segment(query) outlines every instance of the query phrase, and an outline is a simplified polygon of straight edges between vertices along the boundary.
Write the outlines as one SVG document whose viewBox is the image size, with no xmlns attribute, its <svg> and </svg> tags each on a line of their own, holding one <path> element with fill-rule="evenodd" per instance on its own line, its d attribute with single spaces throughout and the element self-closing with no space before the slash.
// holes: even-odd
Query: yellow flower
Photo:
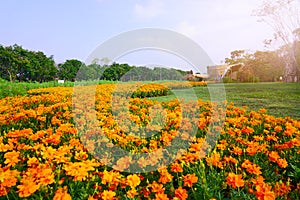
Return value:
<svg viewBox="0 0 300 200">
<path fill-rule="evenodd" d="M 116 198 L 114 198 L 116 194 L 116 193 L 112 191 L 104 190 L 102 194 L 103 195 L 101 195 L 103 200 L 113 200 Z"/>
<path fill-rule="evenodd" d="M 12 151 L 13 152 L 9 152 L 5 153 L 4 158 L 7 159 L 3 162 L 6 164 L 8 164 L 8 166 L 14 166 L 19 162 L 19 158 L 20 152 Z"/>
<path fill-rule="evenodd" d="M 131 187 L 132 188 L 134 188 L 139 185 L 141 180 L 140 181 L 140 177 L 135 174 L 127 176 L 126 181 L 127 179 L 127 185 Z"/>
<path fill-rule="evenodd" d="M 55 193 L 53 200 L 70 200 L 72 199 L 70 195 L 67 191 L 67 186 L 64 186 L 64 188 L 58 188 L 56 192 Z"/>
<path fill-rule="evenodd" d="M 22 178 L 21 182 L 17 187 L 19 190 L 18 189 L 19 197 L 28 197 L 37 191 L 40 187 L 35 181 L 33 177 L 29 176 L 30 177 L 27 177 L 26 176 Z"/>
</svg>

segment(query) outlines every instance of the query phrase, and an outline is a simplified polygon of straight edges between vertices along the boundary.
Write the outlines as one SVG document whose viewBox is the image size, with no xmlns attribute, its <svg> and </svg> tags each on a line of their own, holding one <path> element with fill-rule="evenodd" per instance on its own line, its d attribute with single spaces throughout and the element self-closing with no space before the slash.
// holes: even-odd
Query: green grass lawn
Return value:
<svg viewBox="0 0 300 200">
<path fill-rule="evenodd" d="M 226 100 L 229 102 L 234 102 L 235 105 L 240 107 L 243 106 L 248 106 L 248 110 L 257 110 L 261 108 L 267 109 L 267 113 L 273 115 L 277 117 L 282 117 L 289 116 L 296 119 L 300 119 L 300 83 L 232 83 L 228 84 L 224 84 L 226 95 Z M 185 100 L 195 99 L 191 97 L 191 92 L 183 89 L 184 90 L 176 90 L 177 95 L 171 94 L 168 96 L 152 98 L 161 101 L 167 101 L 173 99 L 177 97 L 181 98 L 183 95 Z M 194 90 L 197 97 L 203 99 L 203 101 L 210 101 L 210 95 L 207 87 L 195 87 Z M 223 85 L 211 85 L 217 87 Z"/>
</svg>

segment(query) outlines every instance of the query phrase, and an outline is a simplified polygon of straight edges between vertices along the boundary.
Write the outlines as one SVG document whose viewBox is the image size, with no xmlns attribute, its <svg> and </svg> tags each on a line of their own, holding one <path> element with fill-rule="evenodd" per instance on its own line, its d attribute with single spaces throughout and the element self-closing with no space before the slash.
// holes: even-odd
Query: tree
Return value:
<svg viewBox="0 0 300 200">
<path fill-rule="evenodd" d="M 254 11 L 254 15 L 259 17 L 259 21 L 265 22 L 273 29 L 274 33 L 274 38 L 264 41 L 267 45 L 271 44 L 275 42 L 280 42 L 280 46 L 285 46 L 285 56 L 284 54 L 285 62 L 285 73 L 286 79 L 291 81 L 295 76 L 298 81 L 300 74 L 300 70 L 299 63 L 297 59 L 296 51 L 297 44 L 299 40 L 300 24 L 300 5 L 299 1 L 295 0 L 265 0 L 260 8 Z"/>
<path fill-rule="evenodd" d="M 106 66 L 108 66 L 111 62 L 111 61 L 108 57 L 104 57 L 100 60 L 101 64 L 101 65 Z"/>
<path fill-rule="evenodd" d="M 42 82 L 54 80 L 57 74 L 57 68 L 55 67 L 55 63 L 53 57 L 53 56 L 48 57 L 42 52 L 40 51 L 36 52 L 30 51 L 26 54 L 28 54 L 28 58 L 30 61 L 28 68 L 28 73 L 26 77 L 28 80 Z"/>
<path fill-rule="evenodd" d="M 244 62 L 246 53 L 245 50 L 234 50 L 236 51 L 232 51 L 231 54 L 230 52 L 231 56 L 230 58 L 225 58 L 225 63 L 230 65 L 235 64 L 242 63 Z"/>
<path fill-rule="evenodd" d="M 57 70 L 54 64 L 53 56 L 48 57 L 42 52 L 38 52 L 30 51 L 19 46 L 15 44 L 16 45 L 4 47 L 0 45 L 0 70 L 1 68 L 0 74 L 1 78 L 8 80 L 12 82 L 17 80 L 22 81 L 37 81 L 42 82 L 47 81 L 54 80 Z"/>
<path fill-rule="evenodd" d="M 238 72 L 238 80 L 245 82 L 251 82 L 257 79 L 264 82 L 269 81 L 276 81 L 281 76 L 283 76 L 284 72 L 284 61 L 280 50 L 272 51 L 257 51 L 253 53 L 250 53 L 243 50 L 236 50 L 231 53 L 231 57 L 225 59 L 227 64 L 232 65 L 240 63 L 244 63 L 244 67 Z"/>
<path fill-rule="evenodd" d="M 12 46 L 4 47 L 0 44 L 0 64 L 1 74 L 1 78 L 8 80 L 12 82 L 16 80 L 20 74 L 20 73 L 23 74 L 24 68 L 28 62 L 27 58 L 23 55 L 23 51 L 21 47 L 17 45 Z"/>
<path fill-rule="evenodd" d="M 95 69 L 94 70 L 93 65 L 87 65 L 89 66 L 83 65 L 79 70 L 77 73 L 76 78 L 76 80 L 80 81 L 83 80 L 93 80 L 97 79 L 97 73 Z"/>
<path fill-rule="evenodd" d="M 128 79 L 124 77 L 122 76 L 126 76 L 127 73 L 135 67 L 130 66 L 127 64 L 121 64 L 113 62 L 111 66 L 106 67 L 102 75 L 101 79 L 115 81 Z"/>
<path fill-rule="evenodd" d="M 81 67 L 85 66 L 83 62 L 80 61 L 75 59 L 70 59 L 72 60 L 66 60 L 66 62 L 58 65 L 59 70 L 58 75 L 60 79 L 68 80 L 69 81 L 75 81 L 76 76 L 78 71 Z"/>
<path fill-rule="evenodd" d="M 253 77 L 258 77 L 260 81 L 266 82 L 275 81 L 281 76 L 284 74 L 284 66 L 282 60 L 282 59 L 279 55 L 278 51 L 256 51 L 255 53 L 250 56 L 246 63 L 246 69 L 250 69 L 253 75 Z"/>
</svg>

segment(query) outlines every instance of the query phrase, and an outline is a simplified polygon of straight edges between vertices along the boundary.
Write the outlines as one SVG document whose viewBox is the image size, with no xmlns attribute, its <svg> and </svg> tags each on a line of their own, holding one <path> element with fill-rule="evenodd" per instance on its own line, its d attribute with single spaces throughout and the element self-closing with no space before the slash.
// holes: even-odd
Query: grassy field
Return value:
<svg viewBox="0 0 300 200">
<path fill-rule="evenodd" d="M 229 84 L 224 84 L 226 95 L 226 100 L 229 102 L 234 102 L 235 105 L 240 107 L 243 106 L 248 106 L 248 110 L 257 110 L 261 108 L 267 109 L 267 113 L 274 116 L 278 117 L 282 117 L 289 116 L 296 119 L 300 119 L 300 83 L 235 83 L 231 83 Z M 210 95 L 207 87 L 195 87 L 194 90 L 197 97 L 203 99 L 203 101 L 210 101 Z M 173 94 L 167 96 L 153 98 L 159 101 L 168 101 L 177 97 Z M 176 90 L 177 96 L 185 96 L 185 100 L 189 100 L 189 94 L 187 94 L 187 90 Z"/>
<path fill-rule="evenodd" d="M 45 82 L 41 83 L 37 82 L 17 82 L 11 83 L 11 82 L 0 79 L 0 98 L 3 98 L 9 96 L 18 96 L 16 95 L 22 96 L 27 95 L 27 91 L 32 89 L 45 88 L 61 86 L 68 87 L 72 87 L 74 86 L 74 82 L 67 81 L 62 84 L 63 83 L 58 83 L 57 81 Z M 106 81 L 100 80 L 102 81 L 85 81 L 81 83 L 88 85 L 89 84 L 94 84 L 99 83 L 97 84 L 113 83 L 113 81 Z M 77 84 L 80 84 L 81 82 L 77 82 Z"/>
</svg>

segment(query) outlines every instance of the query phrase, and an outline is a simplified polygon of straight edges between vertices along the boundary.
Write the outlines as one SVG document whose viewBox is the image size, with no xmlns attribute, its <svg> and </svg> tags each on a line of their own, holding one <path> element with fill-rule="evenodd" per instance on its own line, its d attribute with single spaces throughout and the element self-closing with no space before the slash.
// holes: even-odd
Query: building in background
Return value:
<svg viewBox="0 0 300 200">
<path fill-rule="evenodd" d="M 231 80 L 239 80 L 238 74 L 242 69 L 244 66 L 244 64 L 242 63 L 236 63 L 238 64 L 228 65 L 223 65 L 207 66 L 207 71 L 209 78 L 209 80 L 221 81 L 224 77 L 228 77 Z"/>
</svg>

